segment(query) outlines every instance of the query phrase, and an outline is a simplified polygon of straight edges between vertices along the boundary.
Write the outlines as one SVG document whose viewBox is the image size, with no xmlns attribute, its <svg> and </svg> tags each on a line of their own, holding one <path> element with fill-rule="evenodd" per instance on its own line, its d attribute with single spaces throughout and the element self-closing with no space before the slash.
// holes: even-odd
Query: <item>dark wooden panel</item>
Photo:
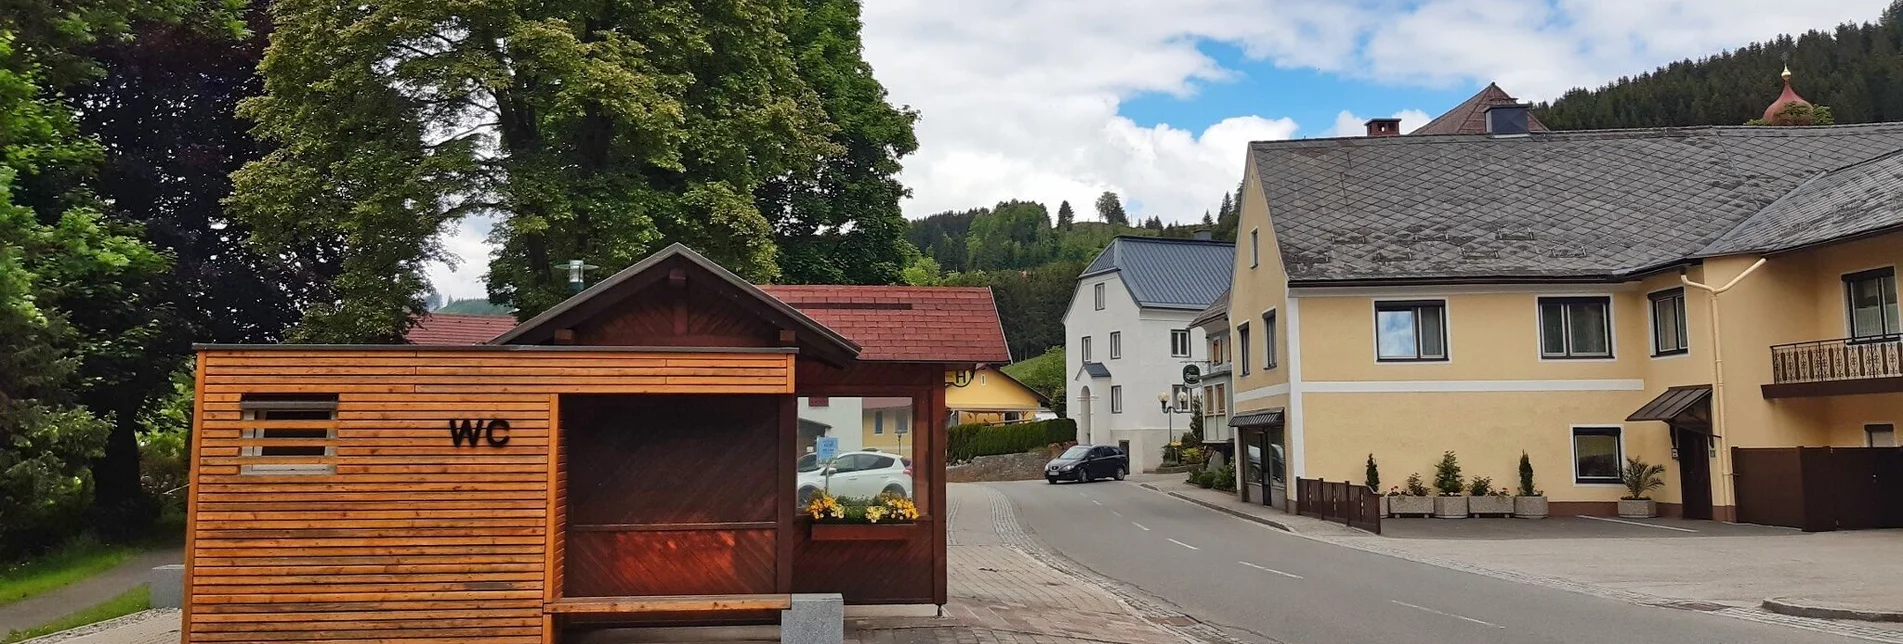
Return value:
<svg viewBox="0 0 1903 644">
<path fill-rule="evenodd" d="M 935 522 L 916 532 L 912 539 L 901 541 L 812 541 L 805 531 L 798 531 L 794 572 L 794 593 L 840 593 L 849 604 L 935 603 L 934 556 L 936 533 L 943 531 L 943 526 Z"/>
<path fill-rule="evenodd" d="M 777 518 L 775 501 L 792 495 L 776 493 L 779 400 L 764 396 L 719 396 L 607 397 L 573 396 L 563 398 L 563 426 L 568 452 L 569 525 L 770 522 Z"/>
<path fill-rule="evenodd" d="M 744 531 L 628 532 L 571 532 L 566 535 L 567 557 L 564 596 L 569 597 L 769 593 L 774 591 L 776 547 L 774 530 L 748 530 Z"/>
<path fill-rule="evenodd" d="M 1732 452 L 1736 498 L 1737 518 L 1740 522 L 1801 528 L 1805 526 L 1804 490 L 1802 484 L 1802 471 L 1797 448 L 1733 448 Z"/>
<path fill-rule="evenodd" d="M 779 345 L 779 330 L 711 288 L 688 286 L 670 289 L 665 283 L 619 303 L 576 327 L 576 343 L 589 346 L 630 346 L 765 347 Z"/>
</svg>

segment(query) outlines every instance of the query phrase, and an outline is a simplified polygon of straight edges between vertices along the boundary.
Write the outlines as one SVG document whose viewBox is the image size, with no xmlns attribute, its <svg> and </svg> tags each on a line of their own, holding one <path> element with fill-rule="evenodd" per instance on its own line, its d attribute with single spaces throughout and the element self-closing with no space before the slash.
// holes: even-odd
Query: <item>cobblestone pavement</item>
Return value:
<svg viewBox="0 0 1903 644">
<path fill-rule="evenodd" d="M 180 617 L 178 609 L 155 609 L 132 614 L 25 641 L 20 644 L 177 644 L 180 640 Z"/>
</svg>

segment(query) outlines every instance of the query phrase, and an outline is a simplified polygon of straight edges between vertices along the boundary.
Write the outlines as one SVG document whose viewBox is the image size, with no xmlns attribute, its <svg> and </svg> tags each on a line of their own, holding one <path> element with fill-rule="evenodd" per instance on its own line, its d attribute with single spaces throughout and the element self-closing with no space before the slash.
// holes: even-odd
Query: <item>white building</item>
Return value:
<svg viewBox="0 0 1903 644">
<path fill-rule="evenodd" d="M 1207 366 L 1207 348 L 1202 331 L 1190 322 L 1228 289 L 1233 268 L 1234 244 L 1202 240 L 1118 236 L 1082 273 L 1065 319 L 1067 391 L 1072 417 L 1078 422 L 1080 442 L 1122 446 L 1129 454 L 1133 471 L 1144 471 L 1160 465 L 1163 446 L 1188 429 L 1188 400 L 1192 389 L 1181 382 L 1184 365 Z M 1166 415 L 1160 399 L 1173 395 L 1177 405 Z"/>
</svg>

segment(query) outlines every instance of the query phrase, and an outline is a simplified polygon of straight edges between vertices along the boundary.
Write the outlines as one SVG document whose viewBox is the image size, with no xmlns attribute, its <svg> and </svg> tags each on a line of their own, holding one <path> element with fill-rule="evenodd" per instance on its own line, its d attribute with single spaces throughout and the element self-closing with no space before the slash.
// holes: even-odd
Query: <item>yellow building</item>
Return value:
<svg viewBox="0 0 1903 644">
<path fill-rule="evenodd" d="M 1622 493 L 1617 469 L 1629 456 L 1667 466 L 1666 487 L 1654 493 L 1663 514 L 1729 520 L 1740 518 L 1732 448 L 1892 445 L 1903 411 L 1903 379 L 1895 273 L 1903 246 L 1903 123 L 1823 127 L 1717 127 L 1581 132 L 1525 132 L 1526 108 L 1508 103 L 1488 110 L 1489 134 L 1316 139 L 1253 143 L 1245 172 L 1229 323 L 1234 351 L 1232 409 L 1244 488 L 1285 468 L 1287 477 L 1362 482 L 1366 458 L 1375 457 L 1384 489 L 1418 472 L 1428 482 L 1443 451 L 1456 451 L 1467 477 L 1490 476 L 1496 488 L 1515 486 L 1518 459 L 1525 452 L 1555 514 L 1611 514 Z M 1263 462 L 1241 464 L 1252 445 Z"/>
<path fill-rule="evenodd" d="M 1035 419 L 1038 413 L 1048 411 L 1049 401 L 1047 397 L 1000 370 L 987 366 L 980 366 L 961 385 L 955 382 L 948 385 L 946 393 L 946 406 L 953 415 L 952 425 L 980 423 L 993 424 Z"/>
</svg>

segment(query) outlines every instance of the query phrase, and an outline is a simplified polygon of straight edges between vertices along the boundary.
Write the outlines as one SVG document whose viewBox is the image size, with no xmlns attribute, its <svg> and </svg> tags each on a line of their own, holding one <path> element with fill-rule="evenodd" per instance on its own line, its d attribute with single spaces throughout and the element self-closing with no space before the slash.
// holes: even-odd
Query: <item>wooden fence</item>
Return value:
<svg viewBox="0 0 1903 644">
<path fill-rule="evenodd" d="M 1738 521 L 1799 528 L 1809 532 L 1903 527 L 1903 448 L 1804 447 L 1800 448 L 1733 448 Z"/>
<path fill-rule="evenodd" d="M 1347 482 L 1332 482 L 1316 479 L 1298 479 L 1296 481 L 1296 509 L 1298 514 L 1342 523 L 1377 534 L 1381 532 L 1380 496 L 1364 486 Z"/>
</svg>

